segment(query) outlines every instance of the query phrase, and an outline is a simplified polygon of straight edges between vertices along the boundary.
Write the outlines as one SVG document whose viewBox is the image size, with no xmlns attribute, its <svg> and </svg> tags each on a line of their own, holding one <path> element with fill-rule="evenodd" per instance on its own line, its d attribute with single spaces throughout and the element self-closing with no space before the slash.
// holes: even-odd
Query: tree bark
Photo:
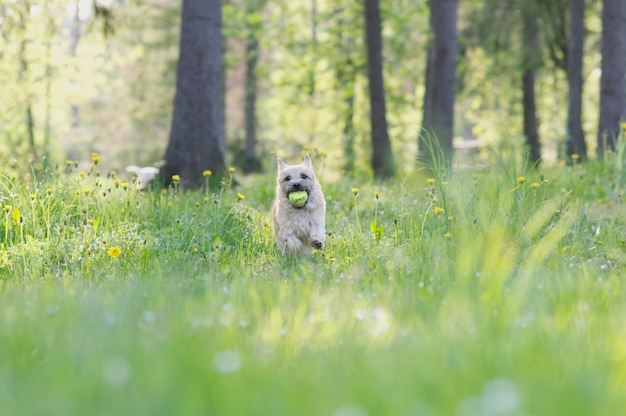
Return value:
<svg viewBox="0 0 626 416">
<path fill-rule="evenodd" d="M 419 137 L 419 160 L 434 170 L 449 168 L 453 154 L 452 139 L 453 139 L 454 105 L 456 90 L 457 38 L 457 18 L 458 0 L 430 0 L 430 22 L 433 38 L 428 54 L 426 76 L 426 88 L 424 100 L 422 131 Z"/>
<path fill-rule="evenodd" d="M 223 139 L 221 87 L 221 77 L 222 37 L 221 33 L 222 13 L 222 0 L 184 0 L 183 4 L 179 58 L 177 72 L 176 94 L 174 100 L 174 111 L 169 142 L 165 155 L 165 165 L 161 171 L 161 178 L 167 187 L 173 175 L 180 175 L 183 188 L 198 186 L 204 183 L 203 170 L 210 170 L 215 174 L 221 175 L 225 169 Z"/>
<path fill-rule="evenodd" d="M 261 171 L 261 165 L 256 155 L 257 134 L 256 113 L 257 87 L 256 68 L 258 60 L 259 46 L 255 27 L 248 27 L 249 31 L 246 44 L 246 59 L 245 82 L 245 143 L 243 168 L 246 173 Z"/>
<path fill-rule="evenodd" d="M 626 116 L 626 83 L 625 79 L 626 45 L 626 26 L 624 22 L 624 0 L 603 0 L 601 52 L 602 56 L 601 69 L 602 73 L 600 84 L 600 116 L 597 143 L 597 151 L 599 156 L 603 156 L 606 150 L 615 150 L 617 139 L 620 133 L 620 123 Z"/>
<path fill-rule="evenodd" d="M 27 42 L 25 38 L 26 30 L 26 22 L 24 16 L 25 11 L 19 10 L 20 28 L 22 29 L 24 38 L 20 43 L 19 55 L 20 67 L 18 77 L 19 80 L 22 84 L 22 89 L 25 93 L 24 101 L 25 105 L 26 131 L 27 138 L 32 160 L 34 163 L 37 159 L 37 148 L 35 142 L 35 137 L 34 130 L 35 126 L 32 108 L 31 86 L 29 76 L 29 63 L 26 56 Z M 30 6 L 28 2 L 26 4 L 26 10 L 29 10 Z"/>
<path fill-rule="evenodd" d="M 569 91 L 568 96 L 568 112 L 567 129 L 568 133 L 567 142 L 567 155 L 570 160 L 576 160 L 581 161 L 585 159 L 587 155 L 587 148 L 581 122 L 582 108 L 582 95 L 583 77 L 582 75 L 584 46 L 584 16 L 585 0 L 570 0 L 570 34 L 569 38 L 567 70 Z M 572 155 L 578 155 L 578 159 L 572 159 Z"/>
<path fill-rule="evenodd" d="M 523 95 L 523 127 L 528 155 L 528 161 L 531 166 L 536 166 L 540 163 L 541 157 L 541 151 L 538 130 L 538 125 L 536 113 L 535 84 L 535 75 L 539 56 L 537 18 L 535 10 L 530 9 L 524 12 L 523 36 L 524 42 L 524 54 Z"/>
<path fill-rule="evenodd" d="M 376 177 L 386 178 L 394 176 L 394 161 L 388 133 L 386 114 L 384 84 L 382 70 L 382 42 L 380 9 L 378 0 L 365 0 L 365 21 L 366 27 L 367 61 L 370 107 L 370 116 L 372 145 L 371 166 Z"/>
</svg>

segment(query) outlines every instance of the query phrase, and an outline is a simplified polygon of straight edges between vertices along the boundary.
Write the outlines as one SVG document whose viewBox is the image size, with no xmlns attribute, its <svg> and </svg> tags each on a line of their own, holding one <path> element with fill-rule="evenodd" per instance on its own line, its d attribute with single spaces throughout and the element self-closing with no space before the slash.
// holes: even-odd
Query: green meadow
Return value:
<svg viewBox="0 0 626 416">
<path fill-rule="evenodd" d="M 134 180 L 98 170 L 97 156 L 89 167 L 73 163 L 22 178 L 0 177 L 0 415 L 330 415 L 334 416 L 419 415 L 619 415 L 626 409 L 626 177 L 623 150 L 598 161 L 526 170 L 505 158 L 491 168 L 432 175 L 414 173 L 394 182 L 376 182 L 366 178 L 324 180 L 328 161 L 318 153 L 313 160 L 327 198 L 327 247 L 302 260 L 284 259 L 274 245 L 270 214 L 275 182 L 273 173 L 246 177 L 233 170 L 226 179 L 206 175 L 207 189 L 185 192 L 176 184 L 165 190 L 139 191 Z"/>
</svg>

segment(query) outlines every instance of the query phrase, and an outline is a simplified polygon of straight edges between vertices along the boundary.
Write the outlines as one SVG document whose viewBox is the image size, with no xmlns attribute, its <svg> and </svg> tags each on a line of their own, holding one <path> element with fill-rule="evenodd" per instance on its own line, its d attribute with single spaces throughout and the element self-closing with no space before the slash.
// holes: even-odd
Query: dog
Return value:
<svg viewBox="0 0 626 416">
<path fill-rule="evenodd" d="M 302 164 L 288 165 L 281 158 L 277 158 L 278 172 L 275 200 L 273 206 L 273 223 L 276 242 L 283 255 L 299 257 L 312 254 L 313 248 L 323 250 L 325 241 L 325 219 L 326 203 L 321 186 L 317 180 L 313 169 L 310 156 L 306 154 Z M 295 206 L 289 199 L 289 194 L 295 191 L 306 191 L 308 200 L 300 207 Z"/>
</svg>

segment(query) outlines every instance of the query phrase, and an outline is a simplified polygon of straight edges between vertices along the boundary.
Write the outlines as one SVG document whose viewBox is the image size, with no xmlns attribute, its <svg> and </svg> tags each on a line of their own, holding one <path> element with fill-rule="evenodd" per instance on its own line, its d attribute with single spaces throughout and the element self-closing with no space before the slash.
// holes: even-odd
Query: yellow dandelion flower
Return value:
<svg viewBox="0 0 626 416">
<path fill-rule="evenodd" d="M 233 167 L 229 167 L 228 171 L 230 172 L 228 173 L 232 173 L 231 174 L 235 172 L 236 169 Z"/>
<path fill-rule="evenodd" d="M 454 216 L 450 215 L 447 217 L 448 221 L 452 221 L 454 220 Z"/>
<path fill-rule="evenodd" d="M 97 165 L 100 159 L 97 153 L 92 153 L 92 159 L 93 163 Z"/>
<path fill-rule="evenodd" d="M 22 222 L 21 212 L 20 212 L 19 208 L 14 208 L 11 214 L 14 221 L 15 222 Z"/>
<path fill-rule="evenodd" d="M 78 174 L 82 177 L 81 178 L 85 179 L 84 178 L 86 177 L 86 173 L 82 171 Z"/>
<path fill-rule="evenodd" d="M 359 188 L 355 188 L 357 187 L 353 188 L 352 187 L 351 191 L 354 196 L 358 196 L 357 195 L 359 192 Z"/>
<path fill-rule="evenodd" d="M 201 206 L 200 205 L 200 202 L 196 202 L 195 205 L 197 207 Z"/>
<path fill-rule="evenodd" d="M 427 178 L 427 184 L 431 185 L 435 184 L 435 179 L 433 178 Z"/>
<path fill-rule="evenodd" d="M 575 153 L 570 156 L 572 160 L 578 160 L 580 157 L 580 155 Z"/>
<path fill-rule="evenodd" d="M 12 206 L 10 205 L 6 205 L 2 208 L 7 212 L 10 212 L 12 210 Z"/>
<path fill-rule="evenodd" d="M 203 172 L 203 176 L 206 177 L 210 177 L 212 175 L 212 171 L 210 170 L 204 170 Z"/>
<path fill-rule="evenodd" d="M 114 185 L 117 189 L 120 186 L 121 182 L 120 180 L 116 178 L 115 180 L 114 178 Z"/>
<path fill-rule="evenodd" d="M 124 190 L 127 190 L 129 186 L 129 183 L 127 182 L 123 182 L 121 185 Z"/>
<path fill-rule="evenodd" d="M 525 182 L 526 178 L 523 176 L 521 176 L 517 178 L 517 182 L 521 184 L 523 184 Z"/>
<path fill-rule="evenodd" d="M 66 160 L 66 165 L 68 166 L 70 166 L 74 163 L 70 160 Z"/>
<path fill-rule="evenodd" d="M 30 194 L 29 197 L 31 201 L 35 200 L 36 198 L 36 194 Z"/>
<path fill-rule="evenodd" d="M 45 194 L 51 195 L 52 193 L 53 192 L 51 188 L 47 188 L 45 192 L 47 193 Z"/>
<path fill-rule="evenodd" d="M 90 194 L 90 190 L 88 189 L 83 189 L 83 193 L 87 196 Z"/>
<path fill-rule="evenodd" d="M 444 235 L 445 238 L 450 239 L 452 236 L 453 235 L 449 232 L 446 232 Z"/>
<path fill-rule="evenodd" d="M 434 214 L 437 215 L 438 215 L 444 212 L 445 210 L 443 208 L 435 206 L 433 210 Z"/>
<path fill-rule="evenodd" d="M 626 130 L 626 122 L 622 122 L 624 123 L 621 123 L 621 126 L 623 130 Z"/>
<path fill-rule="evenodd" d="M 174 176 L 173 174 L 171 180 L 175 182 L 177 182 L 181 180 L 180 176 L 175 174 Z"/>
<path fill-rule="evenodd" d="M 435 203 L 439 202 L 439 199 L 437 197 L 433 196 L 432 202 Z"/>
<path fill-rule="evenodd" d="M 242 200 L 246 197 L 242 194 L 240 193 L 236 193 L 238 194 L 236 195 L 238 200 Z"/>
<path fill-rule="evenodd" d="M 108 255 L 113 258 L 116 258 L 120 256 L 121 254 L 121 248 L 118 246 L 111 246 L 107 251 Z"/>
<path fill-rule="evenodd" d="M 193 253 L 197 253 L 199 252 L 199 248 L 197 247 L 193 247 Z"/>
<path fill-rule="evenodd" d="M 534 182 L 530 184 L 531 188 L 536 189 L 540 187 L 540 184 L 536 182 Z"/>
</svg>

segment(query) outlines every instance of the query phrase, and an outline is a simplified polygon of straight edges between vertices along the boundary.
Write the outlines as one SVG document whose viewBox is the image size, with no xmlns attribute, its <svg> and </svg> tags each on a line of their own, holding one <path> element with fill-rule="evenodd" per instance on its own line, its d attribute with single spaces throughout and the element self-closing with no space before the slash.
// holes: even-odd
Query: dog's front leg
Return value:
<svg viewBox="0 0 626 416">
<path fill-rule="evenodd" d="M 325 234 L 325 226 L 324 221 L 317 221 L 313 220 L 315 221 L 311 221 L 310 228 L 310 238 L 311 244 L 314 248 L 322 250 L 324 248 Z"/>
</svg>

